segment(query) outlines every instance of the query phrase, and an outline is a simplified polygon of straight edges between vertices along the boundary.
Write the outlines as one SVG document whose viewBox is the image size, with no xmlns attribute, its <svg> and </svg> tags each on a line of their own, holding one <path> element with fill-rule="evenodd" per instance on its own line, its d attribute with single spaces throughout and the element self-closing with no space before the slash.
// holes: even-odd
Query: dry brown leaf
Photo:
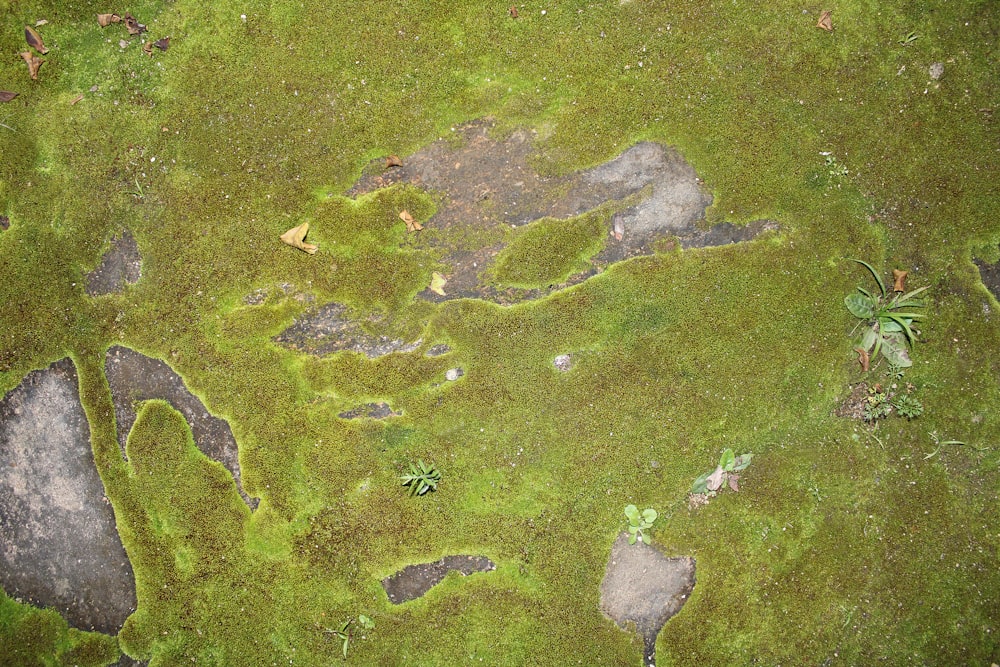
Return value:
<svg viewBox="0 0 1000 667">
<path fill-rule="evenodd" d="M 111 13 L 107 14 L 97 14 L 97 20 L 101 28 L 102 27 L 106 27 L 113 23 L 118 23 L 122 21 L 121 17 L 115 13 Z"/>
<path fill-rule="evenodd" d="M 832 10 L 825 10 L 821 12 L 818 22 L 815 26 L 829 32 L 833 31 L 832 20 Z"/>
<path fill-rule="evenodd" d="M 74 105 L 76 104 L 84 98 L 84 94 L 81 93 L 77 95 L 69 102 L 70 105 Z"/>
<path fill-rule="evenodd" d="M 738 482 L 739 478 L 739 475 L 731 473 L 727 475 L 728 480 L 728 484 L 730 488 L 735 492 L 739 492 L 739 486 Z"/>
<path fill-rule="evenodd" d="M 41 37 L 31 26 L 25 26 L 25 39 L 29 46 L 44 55 L 49 50 L 45 47 Z"/>
<path fill-rule="evenodd" d="M 386 168 L 397 167 L 403 166 L 401 159 L 396 155 L 391 155 L 386 158 Z"/>
<path fill-rule="evenodd" d="M 9 102 L 16 98 L 19 94 L 14 92 L 6 91 L 0 91 L 0 103 L 4 103 Z"/>
<path fill-rule="evenodd" d="M 404 221 L 408 232 L 420 231 L 424 227 L 417 221 L 416 221 L 408 211 L 404 210 L 399 214 L 399 218 Z"/>
<path fill-rule="evenodd" d="M 39 68 L 44 61 L 31 53 L 30 51 L 20 52 L 20 54 L 28 66 L 31 79 L 37 80 Z"/>
<path fill-rule="evenodd" d="M 513 18 L 518 18 L 519 14 L 517 9 L 516 6 L 511 6 L 509 9 L 509 15 Z"/>
<path fill-rule="evenodd" d="M 45 25 L 48 24 L 48 20 L 44 19 L 38 19 L 40 20 L 36 20 L 35 27 L 40 27 Z"/>
<path fill-rule="evenodd" d="M 860 347 L 855 349 L 858 355 L 858 361 L 861 366 L 862 372 L 868 372 L 870 368 L 870 357 L 868 351 Z"/>
<path fill-rule="evenodd" d="M 706 488 L 711 491 L 717 491 L 722 485 L 725 473 L 721 466 L 717 466 L 716 470 L 706 479 Z"/>
<path fill-rule="evenodd" d="M 170 37 L 166 37 L 160 39 L 153 42 L 152 46 L 160 50 L 165 52 L 169 47 Z"/>
<path fill-rule="evenodd" d="M 905 281 L 908 275 L 908 271 L 893 269 L 892 273 L 894 281 L 893 292 L 905 292 Z"/>
<path fill-rule="evenodd" d="M 431 283 L 429 286 L 429 290 L 441 296 L 446 296 L 444 289 L 445 284 L 447 283 L 447 279 L 441 274 L 433 271 Z"/>
<path fill-rule="evenodd" d="M 152 44 L 148 42 L 147 42 L 142 45 L 142 50 L 147 56 L 152 57 Z"/>
<path fill-rule="evenodd" d="M 314 254 L 318 251 L 318 246 L 303 242 L 308 232 L 309 224 L 306 222 L 300 225 L 290 229 L 281 235 L 280 239 L 285 243 L 289 245 L 297 248 L 309 254 Z"/>
<path fill-rule="evenodd" d="M 0 231 L 5 231 L 9 229 L 10 223 L 9 217 L 5 215 L 0 215 Z"/>
<path fill-rule="evenodd" d="M 127 29 L 130 35 L 138 35 L 147 31 L 146 25 L 140 24 L 136 18 L 129 13 L 125 14 L 124 21 Z"/>
</svg>

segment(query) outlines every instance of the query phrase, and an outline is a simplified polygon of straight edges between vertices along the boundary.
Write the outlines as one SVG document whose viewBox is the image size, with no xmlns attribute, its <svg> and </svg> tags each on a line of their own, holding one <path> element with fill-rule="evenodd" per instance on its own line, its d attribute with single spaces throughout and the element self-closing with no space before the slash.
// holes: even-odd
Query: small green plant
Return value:
<svg viewBox="0 0 1000 667">
<path fill-rule="evenodd" d="M 890 401 L 890 393 L 877 383 L 870 387 L 862 409 L 862 416 L 864 421 L 869 422 L 873 422 L 886 417 L 892 412 L 892 405 Z"/>
<path fill-rule="evenodd" d="M 134 197 L 139 201 L 143 201 L 145 196 L 144 191 L 137 178 L 135 178 L 134 181 L 135 185 L 135 189 L 126 193 Z"/>
<path fill-rule="evenodd" d="M 916 41 L 920 37 L 915 31 L 908 31 L 902 38 L 898 40 L 898 43 L 905 46 L 909 45 Z"/>
<path fill-rule="evenodd" d="M 866 268 L 874 278 L 880 290 L 876 295 L 859 286 L 856 292 L 845 297 L 844 302 L 849 311 L 862 322 L 863 332 L 855 348 L 859 355 L 863 371 L 869 370 L 870 361 L 881 353 L 888 363 L 899 369 L 912 367 L 909 351 L 916 339 L 912 323 L 923 318 L 924 314 L 911 311 L 924 306 L 924 302 L 913 297 L 929 288 L 922 287 L 907 293 L 902 293 L 902 281 L 906 272 L 895 272 L 897 281 L 890 296 L 881 277 L 869 264 L 861 260 L 851 259 Z"/>
<path fill-rule="evenodd" d="M 835 156 L 828 152 L 823 152 L 820 154 L 825 156 L 825 164 L 828 169 L 828 173 L 830 177 L 844 177 L 848 175 L 849 171 L 846 166 L 839 164 Z"/>
<path fill-rule="evenodd" d="M 891 403 L 897 414 L 901 417 L 911 420 L 921 415 L 924 409 L 922 403 L 908 393 L 902 393 L 897 395 L 892 399 Z"/>
<path fill-rule="evenodd" d="M 733 450 L 727 448 L 723 453 L 716 468 L 698 477 L 691 486 L 690 494 L 708 494 L 713 495 L 726 483 L 734 491 L 739 492 L 738 482 L 739 478 L 739 473 L 750 464 L 752 457 L 751 453 L 735 456 Z"/>
<path fill-rule="evenodd" d="M 433 465 L 425 464 L 421 459 L 415 464 L 410 461 L 410 474 L 404 475 L 399 478 L 403 481 L 403 486 L 410 486 L 410 496 L 423 495 L 430 491 L 436 491 L 437 485 L 441 478 L 441 472 Z"/>
<path fill-rule="evenodd" d="M 344 659 L 347 659 L 350 644 L 353 639 L 353 631 L 351 627 L 354 619 L 348 619 L 340 625 L 337 629 L 323 628 L 326 633 L 336 636 L 342 643 L 342 654 Z M 358 616 L 357 620 L 359 625 L 366 630 L 371 630 L 375 628 L 375 622 L 367 616 L 362 614 Z"/>
<path fill-rule="evenodd" d="M 637 507 L 633 503 L 625 507 L 624 512 L 629 521 L 629 543 L 634 545 L 637 541 L 649 544 L 649 537 L 645 535 L 643 531 L 650 529 L 655 521 L 658 515 L 656 511 L 650 508 L 644 510 L 640 513 Z"/>
</svg>

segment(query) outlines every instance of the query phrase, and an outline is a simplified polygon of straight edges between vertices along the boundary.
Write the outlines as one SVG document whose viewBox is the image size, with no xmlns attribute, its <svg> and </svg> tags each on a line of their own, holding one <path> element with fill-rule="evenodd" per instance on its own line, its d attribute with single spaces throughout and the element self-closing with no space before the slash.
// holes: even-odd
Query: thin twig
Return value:
<svg viewBox="0 0 1000 667">
<path fill-rule="evenodd" d="M 12 131 L 16 133 L 16 129 L 5 124 L 1 122 L 0 123 L 0 127 L 2 127 Z"/>
</svg>

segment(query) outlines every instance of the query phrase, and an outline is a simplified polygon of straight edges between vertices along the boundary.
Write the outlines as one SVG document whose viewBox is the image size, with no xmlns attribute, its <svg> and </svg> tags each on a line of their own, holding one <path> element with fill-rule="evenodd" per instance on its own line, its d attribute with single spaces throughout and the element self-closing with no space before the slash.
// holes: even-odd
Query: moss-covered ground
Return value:
<svg viewBox="0 0 1000 667">
<path fill-rule="evenodd" d="M 513 19 L 506 4 L 468 0 L 138 1 L 130 6 L 0 0 L 0 88 L 21 93 L 0 107 L 0 211 L 11 223 L 0 235 L 0 393 L 14 388 L 29 371 L 68 355 L 76 362 L 96 460 L 136 575 L 138 606 L 116 639 L 123 650 L 154 665 L 329 665 L 340 658 L 339 624 L 366 613 L 377 625 L 351 641 L 349 664 L 623 665 L 640 663 L 642 642 L 600 615 L 597 587 L 629 502 L 662 512 L 650 535 L 663 551 L 696 557 L 698 586 L 656 643 L 660 665 L 1000 663 L 1000 472 L 1000 304 L 983 288 L 972 259 L 1000 257 L 999 6 L 990 0 L 838 0 L 832 3 L 630 0 L 524 2 Z M 634 259 L 544 299 L 508 308 L 469 299 L 435 304 L 416 296 L 429 284 L 436 258 L 407 249 L 401 208 L 427 222 L 434 199 L 414 188 L 395 188 L 353 200 L 341 196 L 373 157 L 410 154 L 466 121 L 490 116 L 501 133 L 520 126 L 539 129 L 540 168 L 554 174 L 594 166 L 643 139 L 676 146 L 716 197 L 708 222 L 774 218 L 783 232 L 750 243 Z M 846 256 L 910 271 L 910 287 L 929 285 L 932 298 L 907 377 L 926 410 L 912 422 L 894 416 L 875 426 L 832 414 L 860 377 L 843 297 L 871 279 Z M 237 436 L 245 490 L 262 501 L 251 515 L 223 469 L 197 453 L 184 420 L 165 403 L 145 403 L 121 460 L 103 368 L 104 351 L 115 343 L 167 361 Z M 308 306 L 277 289 L 284 282 L 321 303 L 336 301 L 454 350 L 445 359 L 400 352 L 377 360 L 347 352 L 320 359 L 283 348 L 270 341 Z M 103 665 L 117 656 L 115 638 L 69 630 L 56 615 L 1 598 L 0 663 Z M 420 600 L 392 607 L 378 581 L 406 565 L 456 553 L 483 554 L 499 564 L 496 573 L 446 581 Z M 497 277 L 515 286 L 561 277 L 594 251 L 589 218 L 556 249 L 526 241 L 510 252 Z M 83 279 L 122 228 L 133 231 L 143 256 L 143 277 L 120 294 L 88 298 Z M 689 485 L 728 448 L 755 455 L 740 488 L 692 512 L 683 502 Z M 146 56 L 120 26 L 98 27 L 95 13 L 128 10 L 149 27 L 148 40 L 171 36 L 169 50 Z M 443 470 L 438 492 L 411 499 L 396 477 L 418 457 Z M 35 82 L 21 59 L 24 25 L 38 21 L 49 52 Z M 377 399 L 404 413 L 383 421 L 338 419 L 338 411 Z M 305 220 L 320 251 L 312 257 L 279 242 L 278 235 Z M 821 9 L 833 9 L 833 33 L 814 27 Z M 551 360 L 574 352 L 575 366 L 561 374 Z M 243 297 L 261 288 L 270 295 L 261 305 L 244 305 Z M 444 371 L 457 364 L 465 377 L 445 384 Z M 970 443 L 941 447 L 931 437 Z"/>
</svg>

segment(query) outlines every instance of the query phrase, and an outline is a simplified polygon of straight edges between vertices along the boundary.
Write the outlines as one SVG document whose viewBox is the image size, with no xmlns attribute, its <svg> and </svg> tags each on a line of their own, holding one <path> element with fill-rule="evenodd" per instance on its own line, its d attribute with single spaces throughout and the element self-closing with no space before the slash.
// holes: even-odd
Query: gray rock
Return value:
<svg viewBox="0 0 1000 667">
<path fill-rule="evenodd" d="M 929 70 L 929 75 L 932 80 L 936 80 L 940 79 L 944 72 L 944 67 L 943 63 L 939 62 L 935 62 L 930 65 Z"/>
<path fill-rule="evenodd" d="M 104 494 L 104 488 L 93 460 L 89 425 L 79 399 L 77 377 L 72 362 L 67 358 L 43 370 L 32 372 L 0 402 L 0 572 L 0 584 L 8 594 L 38 606 L 55 608 L 75 628 L 115 634 L 136 606 L 135 582 L 132 569 L 117 531 L 114 513 Z"/>
<path fill-rule="evenodd" d="M 475 573 L 495 570 L 496 566 L 490 559 L 482 556 L 455 555 L 445 557 L 435 562 L 407 566 L 398 572 L 382 580 L 383 587 L 392 604 L 400 604 L 421 597 L 434 586 L 441 582 L 449 572 L 455 571 L 465 576 Z"/>
</svg>

